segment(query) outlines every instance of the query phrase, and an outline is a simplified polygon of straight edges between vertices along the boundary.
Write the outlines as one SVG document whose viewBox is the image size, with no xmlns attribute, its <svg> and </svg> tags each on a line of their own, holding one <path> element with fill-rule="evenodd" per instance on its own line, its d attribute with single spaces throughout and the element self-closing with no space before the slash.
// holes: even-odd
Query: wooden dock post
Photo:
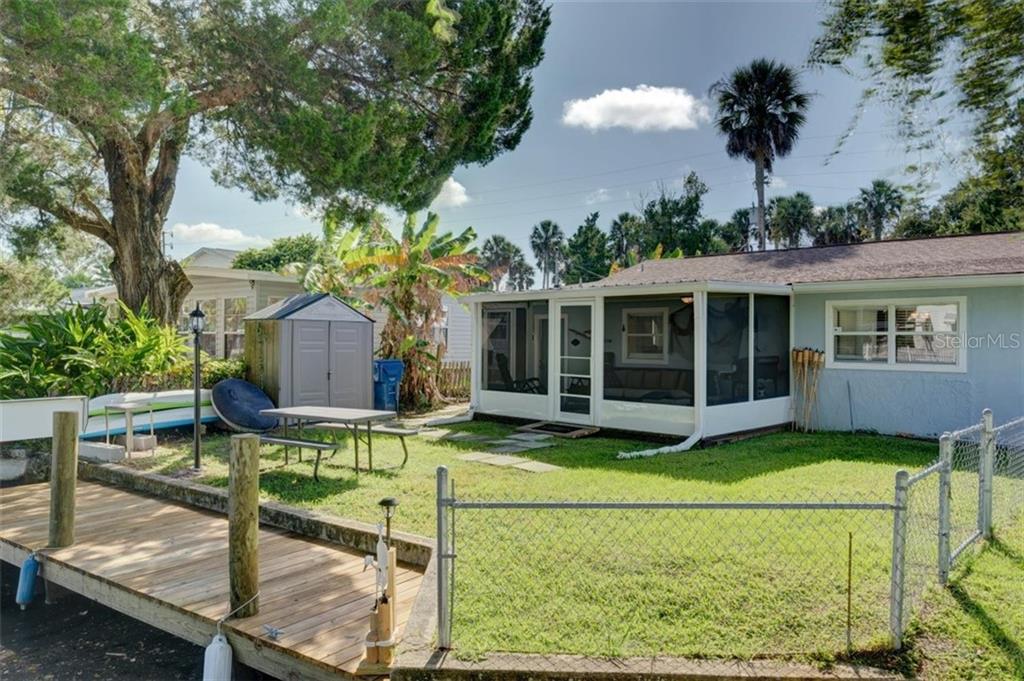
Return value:
<svg viewBox="0 0 1024 681">
<path fill-rule="evenodd" d="M 53 417 L 51 470 L 50 477 L 50 502 L 48 547 L 57 548 L 70 546 L 74 541 L 75 509 L 75 498 L 77 479 L 79 413 L 74 411 L 55 411 Z"/>
<path fill-rule="evenodd" d="M 258 549 L 259 525 L 259 436 L 255 434 L 232 435 L 229 468 L 229 491 L 228 498 L 230 607 L 235 616 L 242 618 L 256 615 L 259 611 L 259 578 Z"/>
</svg>

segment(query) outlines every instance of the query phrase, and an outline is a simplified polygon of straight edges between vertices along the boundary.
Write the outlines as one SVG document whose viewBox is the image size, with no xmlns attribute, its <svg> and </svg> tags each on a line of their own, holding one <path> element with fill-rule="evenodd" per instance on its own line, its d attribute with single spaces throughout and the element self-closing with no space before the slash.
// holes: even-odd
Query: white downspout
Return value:
<svg viewBox="0 0 1024 681">
<path fill-rule="evenodd" d="M 693 433 L 680 443 L 644 450 L 619 452 L 616 458 L 621 460 L 652 457 L 657 455 L 686 452 L 703 439 L 704 419 L 704 411 L 706 404 L 706 350 L 707 346 L 706 335 L 706 322 L 707 294 L 703 291 L 694 291 L 695 333 L 695 364 L 697 368 L 695 372 L 694 429 Z"/>
</svg>

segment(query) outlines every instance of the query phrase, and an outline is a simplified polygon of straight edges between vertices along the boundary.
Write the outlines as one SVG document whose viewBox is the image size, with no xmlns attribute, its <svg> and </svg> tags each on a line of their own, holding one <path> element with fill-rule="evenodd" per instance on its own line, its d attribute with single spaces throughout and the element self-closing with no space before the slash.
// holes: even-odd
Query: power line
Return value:
<svg viewBox="0 0 1024 681">
<path fill-rule="evenodd" d="M 718 155 L 722 153 L 721 149 L 678 158 L 619 168 L 583 175 L 564 176 L 560 178 L 513 185 L 506 185 L 486 187 L 478 189 L 476 193 L 483 195 L 491 193 L 548 185 L 576 180 L 592 178 L 674 163 L 682 163 L 695 159 Z M 878 134 L 895 130 L 897 126 L 856 133 L 861 135 Z M 829 157 L 833 155 L 833 151 L 828 153 L 786 157 L 793 158 Z M 801 140 L 809 140 L 831 138 L 838 137 L 834 134 L 802 137 Z M 866 152 L 843 152 L 844 154 L 861 153 Z"/>
</svg>

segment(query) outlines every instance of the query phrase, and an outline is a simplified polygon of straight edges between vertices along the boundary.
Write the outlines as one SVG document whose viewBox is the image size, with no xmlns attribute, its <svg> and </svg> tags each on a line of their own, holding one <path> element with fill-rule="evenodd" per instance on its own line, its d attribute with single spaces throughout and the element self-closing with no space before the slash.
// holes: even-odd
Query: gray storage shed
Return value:
<svg viewBox="0 0 1024 681">
<path fill-rule="evenodd" d="M 293 296 L 245 317 L 245 358 L 248 380 L 261 387 L 278 407 L 297 406 L 321 406 L 363 408 L 372 408 L 373 320 L 332 295 L 307 293 Z"/>
</svg>

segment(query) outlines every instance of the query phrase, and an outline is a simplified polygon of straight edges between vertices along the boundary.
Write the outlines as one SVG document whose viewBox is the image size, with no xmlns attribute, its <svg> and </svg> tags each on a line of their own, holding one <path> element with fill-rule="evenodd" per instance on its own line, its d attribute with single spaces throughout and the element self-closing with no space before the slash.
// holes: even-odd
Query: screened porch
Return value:
<svg viewBox="0 0 1024 681">
<path fill-rule="evenodd" d="M 473 297 L 474 347 L 473 407 L 481 413 L 674 435 L 689 435 L 700 429 L 705 437 L 783 423 L 790 420 L 790 295 L 785 286 L 766 290 L 710 290 L 706 284 L 687 290 L 649 290 L 642 295 L 628 295 L 624 289 L 567 289 L 509 294 L 485 294 Z"/>
</svg>

